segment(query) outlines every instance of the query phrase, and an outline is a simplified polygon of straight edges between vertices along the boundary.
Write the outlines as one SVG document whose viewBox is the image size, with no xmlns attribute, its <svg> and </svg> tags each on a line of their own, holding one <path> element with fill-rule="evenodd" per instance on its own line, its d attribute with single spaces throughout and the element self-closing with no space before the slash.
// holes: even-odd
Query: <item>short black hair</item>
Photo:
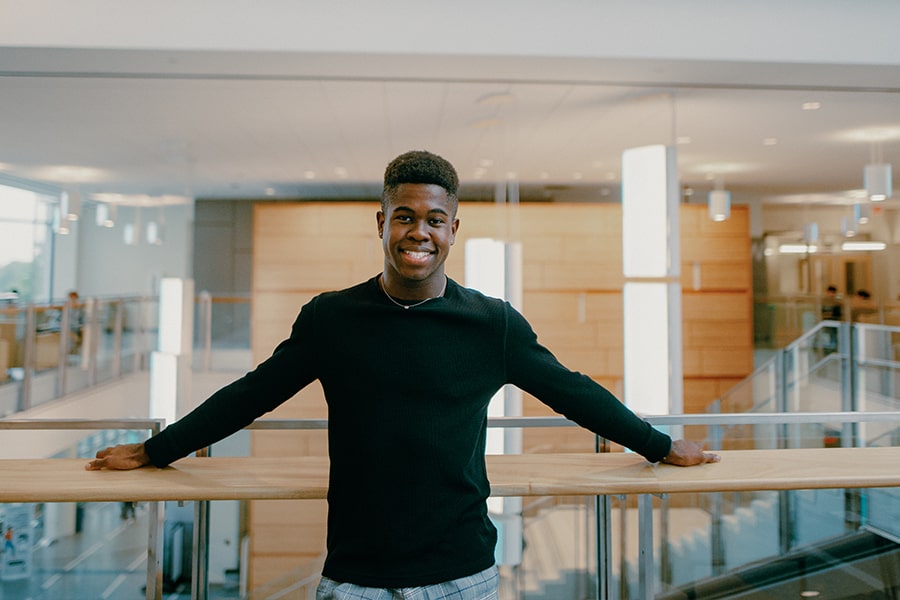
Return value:
<svg viewBox="0 0 900 600">
<path fill-rule="evenodd" d="M 456 170 L 450 162 L 442 157 L 425 150 L 413 150 L 402 154 L 391 161 L 386 168 L 384 176 L 384 184 L 381 203 L 383 211 L 387 209 L 389 199 L 399 185 L 406 183 L 415 184 L 435 184 L 446 190 L 448 198 L 451 202 L 455 211 L 458 201 L 458 194 L 459 180 Z"/>
</svg>

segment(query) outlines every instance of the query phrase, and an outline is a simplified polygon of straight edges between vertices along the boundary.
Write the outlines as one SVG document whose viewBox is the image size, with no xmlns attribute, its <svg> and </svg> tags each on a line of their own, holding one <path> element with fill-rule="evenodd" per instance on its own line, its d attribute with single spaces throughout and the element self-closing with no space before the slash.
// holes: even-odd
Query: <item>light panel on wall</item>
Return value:
<svg viewBox="0 0 900 600">
<path fill-rule="evenodd" d="M 678 245 L 669 243 L 673 235 L 677 235 L 679 190 L 675 147 L 656 145 L 629 149 L 623 152 L 622 182 L 623 238 L 623 274 L 627 277 L 663 277 L 677 275 L 679 268 Z"/>
<path fill-rule="evenodd" d="M 623 289 L 624 319 L 624 372 L 626 404 L 642 415 L 661 415 L 682 412 L 681 376 L 682 371 L 680 350 L 681 334 L 680 286 L 676 284 L 647 282 L 626 282 Z"/>
<path fill-rule="evenodd" d="M 623 271 L 625 282 L 623 290 L 624 350 L 624 400 L 629 407 L 641 414 L 658 414 L 681 413 L 683 409 L 680 263 L 679 252 L 679 218 L 680 201 L 675 148 L 659 145 L 625 150 L 622 157 Z"/>
</svg>

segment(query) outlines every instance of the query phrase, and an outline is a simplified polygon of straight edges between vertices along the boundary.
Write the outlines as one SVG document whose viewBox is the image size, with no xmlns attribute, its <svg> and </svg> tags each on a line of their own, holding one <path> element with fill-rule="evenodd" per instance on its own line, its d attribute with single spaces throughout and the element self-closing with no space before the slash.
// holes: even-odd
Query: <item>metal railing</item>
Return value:
<svg viewBox="0 0 900 600">
<path fill-rule="evenodd" d="M 675 415 L 647 417 L 648 422 L 658 427 L 670 429 L 692 425 L 706 426 L 712 429 L 749 425 L 769 427 L 786 425 L 887 423 L 900 424 L 900 412 L 859 413 L 828 412 L 783 414 L 779 413 Z M 628 592 L 621 578 L 625 576 L 624 568 L 619 568 L 619 586 L 614 585 L 613 562 L 613 536 L 624 537 L 624 530 L 616 532 L 611 514 L 617 501 L 621 509 L 627 500 L 598 495 L 594 500 L 595 511 L 594 526 L 590 532 L 584 532 L 594 548 L 595 562 L 592 587 L 596 590 L 596 597 L 605 600 L 624 597 Z M 666 579 L 666 573 L 671 570 L 667 553 L 661 550 L 657 561 L 654 550 L 655 542 L 653 523 L 654 512 L 661 516 L 659 537 L 667 540 L 668 516 L 667 499 L 662 496 L 658 510 L 653 507 L 654 496 L 643 494 L 637 497 L 639 532 L 638 593 L 640 597 L 650 597 Z M 0 429 L 98 429 L 145 428 L 157 432 L 161 423 L 156 420 L 95 420 L 87 421 L 67 419 L 51 421 L 0 421 Z M 205 572 L 208 562 L 208 538 L 200 532 L 208 531 L 209 512 L 198 508 L 207 502 L 196 502 L 194 509 L 193 567 L 192 597 L 202 600 L 208 597 Z M 151 558 L 148 568 L 148 598 L 161 598 L 160 540 L 163 522 L 162 506 L 151 517 L 151 529 L 147 552 Z M 489 427 L 518 428 L 543 427 L 578 427 L 575 423 L 561 417 L 499 417 L 489 419 Z M 327 421 L 323 419 L 296 420 L 288 419 L 261 419 L 248 426 L 253 430 L 327 430 Z M 711 522 L 721 522 L 721 502 L 710 502 Z M 609 444 L 597 437 L 595 449 L 600 452 L 609 450 Z M 713 529 L 712 537 L 721 543 L 722 533 Z"/>
<path fill-rule="evenodd" d="M 155 306 L 158 299 L 146 297 L 118 297 L 114 298 L 92 298 L 76 303 L 65 302 L 6 307 L 0 310 L 0 384 L 0 416 L 15 414 L 69 394 L 147 368 L 149 352 L 155 345 Z"/>
<path fill-rule="evenodd" d="M 0 419 L 0 430 L 14 431 L 33 430 L 146 430 L 152 435 L 159 433 L 165 424 L 163 419 L 129 418 L 121 419 Z M 149 506 L 148 521 L 146 596 L 147 600 L 162 598 L 162 535 L 165 518 L 164 502 L 150 502 Z"/>
</svg>

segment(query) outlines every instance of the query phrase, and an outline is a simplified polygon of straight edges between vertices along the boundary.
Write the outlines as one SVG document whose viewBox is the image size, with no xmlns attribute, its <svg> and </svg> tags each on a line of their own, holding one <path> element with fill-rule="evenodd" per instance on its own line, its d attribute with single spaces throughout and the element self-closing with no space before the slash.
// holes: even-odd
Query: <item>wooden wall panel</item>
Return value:
<svg viewBox="0 0 900 600">
<path fill-rule="evenodd" d="M 568 367 L 589 375 L 621 398 L 623 384 L 621 206 L 600 204 L 527 204 L 516 207 L 488 203 L 460 205 L 460 227 L 446 269 L 449 276 L 464 284 L 464 248 L 466 240 L 482 236 L 522 242 L 524 280 L 523 313 L 531 321 L 540 340 Z M 254 224 L 252 341 L 255 361 L 263 361 L 286 335 L 301 306 L 318 292 L 347 287 L 379 273 L 384 261 L 376 229 L 377 202 L 363 203 L 268 203 L 256 206 Z M 683 205 L 680 210 L 683 336 L 684 392 L 686 411 L 700 411 L 752 370 L 752 303 L 749 216 L 745 207 L 733 207 L 731 220 L 715 224 L 706 217 L 706 206 Z M 324 546 L 324 506 L 300 501 L 276 510 L 265 500 L 265 509 L 253 507 L 250 518 L 253 543 L 250 569 L 254 583 L 263 583 L 317 554 Z M 260 455 L 327 454 L 327 441 L 323 432 L 254 432 L 253 452 Z M 527 451 L 593 451 L 593 435 L 576 427 L 524 432 Z M 315 384 L 274 411 L 274 416 L 295 418 L 322 417 L 327 413 L 321 387 Z M 525 415 L 553 414 L 549 408 L 525 394 Z"/>
</svg>

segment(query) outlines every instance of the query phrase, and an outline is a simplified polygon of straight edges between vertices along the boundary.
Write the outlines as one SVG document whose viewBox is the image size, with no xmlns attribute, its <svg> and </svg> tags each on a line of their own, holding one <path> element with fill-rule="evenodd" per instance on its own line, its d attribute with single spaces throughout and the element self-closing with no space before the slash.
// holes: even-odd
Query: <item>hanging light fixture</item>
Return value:
<svg viewBox="0 0 900 600">
<path fill-rule="evenodd" d="M 868 204 L 855 204 L 853 208 L 854 212 L 854 217 L 856 221 L 859 225 L 864 225 L 869 223 L 871 216 L 871 206 Z"/>
<path fill-rule="evenodd" d="M 870 163 L 865 166 L 864 175 L 864 185 L 867 193 L 871 201 L 877 202 L 886 200 L 892 196 L 892 180 L 891 165 L 886 163 Z"/>
<path fill-rule="evenodd" d="M 848 217 L 841 217 L 841 232 L 844 237 L 854 237 L 857 233 L 857 223 L 858 223 L 855 219 Z"/>
<path fill-rule="evenodd" d="M 864 187 L 870 200 L 874 202 L 884 201 L 892 196 L 892 173 L 891 164 L 884 162 L 882 149 L 880 143 L 876 143 L 872 145 L 870 163 L 864 166 Z"/>
<path fill-rule="evenodd" d="M 708 193 L 708 202 L 709 218 L 714 221 L 719 222 L 727 220 L 730 216 L 731 208 L 731 193 L 724 189 L 722 179 L 717 179 L 715 183 L 715 188 Z"/>
</svg>

